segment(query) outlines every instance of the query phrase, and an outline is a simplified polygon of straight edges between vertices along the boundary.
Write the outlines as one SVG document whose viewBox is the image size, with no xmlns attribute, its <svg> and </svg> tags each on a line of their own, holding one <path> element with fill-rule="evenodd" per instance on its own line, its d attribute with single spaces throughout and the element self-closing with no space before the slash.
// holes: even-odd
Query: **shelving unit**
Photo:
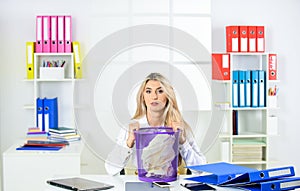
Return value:
<svg viewBox="0 0 300 191">
<path fill-rule="evenodd" d="M 25 81 L 33 82 L 33 95 L 32 104 L 26 104 L 25 109 L 33 110 L 33 116 L 35 116 L 35 120 L 33 122 L 32 127 L 37 126 L 36 121 L 36 99 L 40 97 L 41 98 L 51 98 L 58 97 L 58 122 L 59 126 L 70 127 L 75 128 L 75 123 L 73 101 L 73 93 L 75 81 L 74 66 L 74 57 L 73 53 L 34 53 L 34 79 Z M 56 71 L 49 71 L 51 75 L 47 77 L 41 76 L 40 68 L 48 69 L 64 69 L 63 73 L 64 77 L 62 79 L 61 77 L 57 78 Z M 66 62 L 63 67 L 43 67 L 43 62 L 50 60 L 55 60 L 53 61 L 61 60 L 65 60 Z"/>
<path fill-rule="evenodd" d="M 275 111 L 278 107 L 270 106 L 268 92 L 269 88 L 279 83 L 279 80 L 269 80 L 269 76 L 268 72 L 269 68 L 268 59 L 269 53 L 225 53 L 230 55 L 230 80 L 213 80 L 212 89 L 214 93 L 215 97 L 214 101 L 221 103 L 213 109 L 223 113 L 224 118 L 219 138 L 219 142 L 220 156 L 219 160 L 259 169 L 266 169 L 270 163 L 269 154 L 270 149 L 269 142 L 269 137 L 277 134 L 277 117 Z M 233 82 L 232 78 L 234 70 L 261 70 L 265 71 L 265 107 L 232 107 L 233 85 L 232 87 Z M 220 104 L 227 104 L 227 107 L 220 108 Z M 239 129 L 235 130 L 235 125 Z M 235 112 L 238 115 L 235 117 Z"/>
<path fill-rule="evenodd" d="M 84 143 L 81 141 L 70 142 L 70 144 L 58 151 L 42 151 L 38 150 L 20 151 L 15 149 L 23 144 L 25 140 L 20 140 L 19 143 L 13 145 L 3 153 L 3 184 L 4 190 L 43 190 L 47 180 L 52 177 L 59 175 L 64 176 L 72 174 L 73 175 L 79 175 L 81 172 L 81 157 L 84 147 Z M 25 80 L 33 86 L 33 90 L 32 103 L 25 105 L 24 108 L 32 113 L 31 124 L 31 128 L 36 126 L 36 100 L 38 97 L 45 98 L 43 97 L 51 98 L 58 97 L 58 108 L 59 126 L 71 127 L 76 128 L 75 125 L 73 96 L 73 92 L 76 79 L 74 73 L 74 64 L 73 53 L 34 53 L 34 78 Z M 43 62 L 47 60 L 64 60 L 66 61 L 63 68 L 63 77 L 60 72 L 58 77 L 56 72 L 47 74 L 46 77 L 41 74 L 39 69 L 43 66 Z"/>
</svg>

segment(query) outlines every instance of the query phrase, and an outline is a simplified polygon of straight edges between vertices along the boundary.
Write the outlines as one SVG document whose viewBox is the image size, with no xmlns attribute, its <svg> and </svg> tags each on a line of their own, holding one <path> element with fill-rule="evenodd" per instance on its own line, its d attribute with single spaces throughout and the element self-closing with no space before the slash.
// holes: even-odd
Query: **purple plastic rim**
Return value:
<svg viewBox="0 0 300 191">
<path fill-rule="evenodd" d="M 171 176 L 164 178 L 147 177 L 145 176 L 138 176 L 139 180 L 147 182 L 163 182 L 161 181 L 165 182 L 169 182 L 176 181 L 177 179 L 177 174 L 176 176 L 172 176 L 171 178 Z"/>
<path fill-rule="evenodd" d="M 154 134 L 152 133 L 157 134 L 172 134 L 177 133 L 173 131 L 173 128 L 169 127 L 145 127 L 143 128 L 138 129 L 140 130 L 135 130 L 134 133 L 137 134 Z M 166 131 L 159 131 L 161 130 L 168 130 Z"/>
</svg>

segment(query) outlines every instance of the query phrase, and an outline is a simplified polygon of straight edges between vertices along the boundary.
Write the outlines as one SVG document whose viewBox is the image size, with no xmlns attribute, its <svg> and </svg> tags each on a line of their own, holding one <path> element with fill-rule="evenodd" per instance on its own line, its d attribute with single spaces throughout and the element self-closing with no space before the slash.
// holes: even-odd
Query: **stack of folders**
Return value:
<svg viewBox="0 0 300 191">
<path fill-rule="evenodd" d="M 247 71 L 239 70 L 234 70 L 233 72 L 232 87 L 232 106 L 235 107 L 265 107 L 266 105 L 266 96 L 265 71 L 261 70 L 245 70 Z"/>
<path fill-rule="evenodd" d="M 253 191 L 271 191 L 292 190 L 300 187 L 300 177 L 295 177 L 295 172 L 293 166 L 288 166 L 284 167 L 261 170 L 246 167 L 223 162 L 215 163 L 203 165 L 193 166 L 188 166 L 189 169 L 202 172 L 206 172 L 209 174 L 194 177 L 186 178 L 188 180 L 194 181 L 209 185 L 218 188 L 222 187 Z"/>
<path fill-rule="evenodd" d="M 82 78 L 81 65 L 80 51 L 79 42 L 75 41 L 72 41 L 72 15 L 37 15 L 36 18 L 36 42 L 26 42 L 26 56 L 27 78 L 32 80 L 34 77 L 34 53 L 74 53 L 74 60 L 75 78 Z"/>
<path fill-rule="evenodd" d="M 81 136 L 77 133 L 76 129 L 72 128 L 64 127 L 59 127 L 57 128 L 50 128 L 49 131 L 49 138 L 50 140 L 61 141 L 65 141 L 70 142 L 77 141 L 81 139 Z"/>
<path fill-rule="evenodd" d="M 38 128 L 42 131 L 49 132 L 49 129 L 58 127 L 58 98 L 56 97 L 54 98 L 37 98 L 36 101 L 36 123 Z"/>
<path fill-rule="evenodd" d="M 56 53 L 54 52 L 65 53 L 63 52 L 71 53 L 72 51 L 72 17 L 69 15 L 38 15 L 36 18 L 36 35 L 35 52 L 40 53 L 44 52 L 47 53 L 51 53 L 49 52 Z"/>
<path fill-rule="evenodd" d="M 251 25 L 249 26 L 241 25 L 243 26 L 236 25 L 232 25 L 234 26 L 226 26 L 226 51 L 229 52 L 264 52 L 265 50 L 265 27 L 263 26 L 255 26 Z"/>
</svg>

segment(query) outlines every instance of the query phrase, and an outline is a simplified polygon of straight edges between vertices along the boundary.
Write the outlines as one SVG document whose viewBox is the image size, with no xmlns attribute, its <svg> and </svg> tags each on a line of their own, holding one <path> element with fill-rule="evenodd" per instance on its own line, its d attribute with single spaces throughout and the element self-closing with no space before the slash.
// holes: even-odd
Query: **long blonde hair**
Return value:
<svg viewBox="0 0 300 191">
<path fill-rule="evenodd" d="M 160 82 L 162 86 L 165 91 L 167 98 L 167 102 L 164 114 L 165 118 L 165 125 L 171 125 L 172 120 L 173 121 L 183 121 L 182 115 L 180 114 L 176 98 L 175 93 L 173 88 L 169 82 L 164 76 L 159 73 L 150 73 L 145 79 L 142 83 L 139 89 L 136 100 L 137 102 L 137 106 L 135 114 L 132 119 L 138 119 L 144 116 L 145 115 L 147 110 L 143 94 L 146 85 L 149 80 L 154 80 Z"/>
</svg>

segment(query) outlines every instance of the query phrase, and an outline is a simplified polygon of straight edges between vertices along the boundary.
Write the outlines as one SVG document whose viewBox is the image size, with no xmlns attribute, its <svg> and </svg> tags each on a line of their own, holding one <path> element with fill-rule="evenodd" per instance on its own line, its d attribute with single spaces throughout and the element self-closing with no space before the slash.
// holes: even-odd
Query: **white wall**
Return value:
<svg viewBox="0 0 300 191">
<path fill-rule="evenodd" d="M 225 51 L 225 44 L 224 27 L 227 25 L 264 25 L 266 29 L 266 51 L 278 53 L 279 77 L 280 81 L 279 104 L 280 108 L 279 112 L 279 132 L 280 136 L 271 139 L 271 157 L 277 161 L 272 165 L 276 166 L 290 164 L 296 166 L 296 173 L 300 175 L 299 147 L 300 139 L 299 110 L 300 105 L 299 98 L 298 82 L 300 67 L 299 61 L 300 45 L 300 27 L 299 23 L 300 13 L 300 1 L 296 0 L 281 1 L 279 0 L 254 0 L 250 1 L 230 0 L 223 1 L 221 0 L 212 0 L 212 46 L 214 52 Z"/>
<path fill-rule="evenodd" d="M 272 158 L 279 161 L 274 166 L 289 164 L 294 165 L 300 170 L 299 154 L 298 150 L 300 130 L 298 121 L 297 109 L 300 103 L 297 99 L 297 79 L 300 68 L 298 61 L 300 38 L 300 27 L 298 19 L 300 16 L 300 1 L 296 0 L 283 1 L 277 0 L 253 0 L 248 2 L 237 0 L 212 0 L 212 44 L 213 51 L 218 52 L 225 51 L 224 28 L 227 25 L 262 25 L 266 26 L 266 50 L 278 53 L 279 69 L 279 76 L 281 81 L 279 97 L 279 104 L 281 108 L 279 112 L 279 128 L 280 136 L 272 138 Z M 74 31 L 74 39 L 85 42 L 82 48 L 83 51 L 87 51 L 93 46 L 94 38 L 86 35 L 91 28 L 89 22 L 85 22 L 89 16 L 97 14 L 105 9 L 105 7 L 99 8 L 92 7 L 97 1 L 98 5 L 106 1 L 87 0 L 83 1 L 65 0 L 51 0 L 47 1 L 33 0 L 24 1 L 16 0 L 2 0 L 0 3 L 0 41 L 1 47 L 0 56 L 1 60 L 0 81 L 0 125 L 1 153 L 18 139 L 23 138 L 26 132 L 26 128 L 29 123 L 29 117 L 23 109 L 24 104 L 29 103 L 32 97 L 32 90 L 30 84 L 23 82 L 25 75 L 25 41 L 34 41 L 35 37 L 34 22 L 35 15 L 47 13 L 52 14 L 62 14 L 64 13 L 73 15 L 77 19 L 73 22 L 81 28 L 81 32 Z M 112 23 L 112 27 L 120 28 L 119 21 L 116 20 Z M 116 11 L 122 11 L 127 5 L 116 6 Z M 116 3 L 109 1 L 111 6 L 115 6 Z M 159 0 L 152 2 L 160 4 Z"/>
<path fill-rule="evenodd" d="M 110 34 L 114 32 L 132 25 L 149 23 L 171 25 L 184 29 L 184 28 L 202 42 L 207 50 L 211 50 L 211 32 L 210 5 L 209 0 L 189 0 L 189 3 L 183 3 L 179 0 L 114 0 L 110 1 L 104 0 L 88 0 L 84 1 L 76 0 L 47 0 L 43 1 L 35 0 L 29 0 L 25 2 L 18 0 L 0 1 L 0 41 L 5 48 L 1 49 L 2 68 L 0 72 L 1 84 L 1 113 L 0 117 L 1 125 L 1 153 L 18 140 L 24 140 L 26 133 L 28 127 L 32 127 L 34 123 L 33 110 L 24 109 L 25 104 L 33 104 L 33 87 L 31 82 L 23 81 L 26 77 L 25 50 L 25 41 L 35 41 L 35 16 L 45 14 L 54 15 L 71 14 L 73 19 L 73 40 L 81 42 L 81 50 L 84 55 L 89 52 L 98 41 Z M 202 76 L 194 74 L 194 68 L 184 63 L 186 59 L 182 56 L 174 53 L 173 61 L 181 61 L 176 67 L 182 66 L 189 75 L 185 75 L 197 82 L 193 83 L 202 93 L 197 95 L 198 99 L 202 101 L 207 109 L 210 105 L 208 100 L 202 97 L 204 91 L 209 91 L 209 87 L 202 87 L 197 79 Z M 85 152 L 83 156 L 83 173 L 105 173 L 103 166 L 103 160 L 98 158 L 90 152 Z M 141 52 L 148 52 L 147 56 L 152 55 L 145 60 L 154 59 L 160 56 L 167 60 L 162 60 L 167 62 L 172 58 L 168 54 L 161 54 L 162 50 L 154 51 L 150 48 L 143 49 L 139 46 L 136 52 L 131 54 L 131 59 L 136 62 L 141 61 L 145 61 Z M 171 1 L 175 11 L 179 14 L 171 19 L 169 16 Z M 209 72 L 210 66 L 208 63 L 210 53 L 206 58 L 205 70 Z M 182 84 L 179 77 L 174 75 L 174 78 L 177 84 Z M 200 2 L 209 2 L 198 7 L 193 5 Z M 108 130 L 112 137 L 116 137 L 112 128 Z M 103 147 L 105 143 L 101 145 L 101 140 L 96 140 L 98 147 Z M 99 92 L 100 96 L 103 88 L 107 91 L 108 88 L 101 86 Z M 104 79 L 109 82 L 108 87 L 112 84 L 110 79 Z M 187 18 L 186 13 L 190 14 L 192 19 Z M 183 12 L 191 9 L 195 12 Z M 105 98 L 102 102 L 109 102 Z M 111 122 L 104 117 L 106 122 Z M 184 95 L 185 99 L 191 99 Z M 177 42 L 183 39 L 176 39 Z M 134 13 L 138 17 L 133 17 Z M 114 69 L 114 75 L 117 75 Z M 104 136 L 101 133 L 99 137 Z M 148 2 L 148 6 L 144 5 Z M 208 97 L 211 98 L 210 93 Z"/>
</svg>

